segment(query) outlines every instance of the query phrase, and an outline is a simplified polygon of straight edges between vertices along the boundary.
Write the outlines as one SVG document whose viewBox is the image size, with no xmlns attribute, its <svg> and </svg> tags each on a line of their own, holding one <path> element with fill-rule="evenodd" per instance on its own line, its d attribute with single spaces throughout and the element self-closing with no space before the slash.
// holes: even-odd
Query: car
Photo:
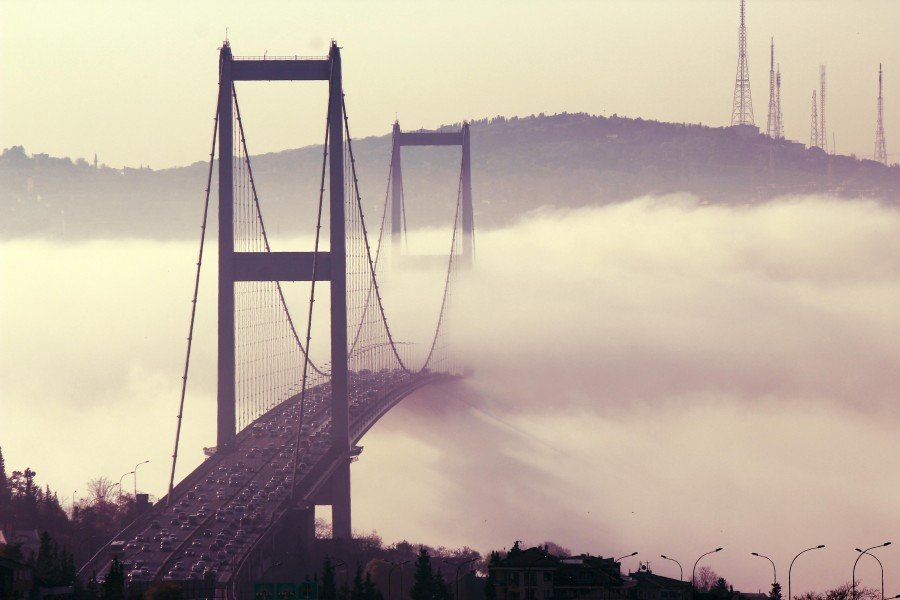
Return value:
<svg viewBox="0 0 900 600">
<path fill-rule="evenodd" d="M 196 555 L 196 551 L 192 548 L 188 548 L 184 550 L 184 555 L 190 557 L 195 557 Z"/>
<path fill-rule="evenodd" d="M 198 539 L 194 539 L 191 544 L 191 546 L 196 547 L 202 546 L 203 542 L 202 541 Z"/>
<path fill-rule="evenodd" d="M 149 543 L 146 543 L 142 544 L 140 549 L 142 552 L 146 552 L 151 551 L 151 546 Z"/>
<path fill-rule="evenodd" d="M 228 542 L 230 543 L 225 544 L 225 552 L 228 554 L 234 554 L 236 551 L 236 547 L 234 543 Z"/>
<path fill-rule="evenodd" d="M 200 555 L 200 560 L 208 562 L 212 560 L 210 553 L 205 552 Z"/>
</svg>

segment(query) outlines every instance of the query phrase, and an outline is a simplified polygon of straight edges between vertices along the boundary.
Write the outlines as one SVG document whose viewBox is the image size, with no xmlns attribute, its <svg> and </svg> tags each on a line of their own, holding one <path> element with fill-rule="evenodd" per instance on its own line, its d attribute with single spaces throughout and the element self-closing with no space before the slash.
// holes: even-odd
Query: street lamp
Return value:
<svg viewBox="0 0 900 600">
<path fill-rule="evenodd" d="M 146 464 L 150 462 L 150 460 L 146 460 L 141 462 L 136 465 L 133 472 L 134 474 L 134 495 L 136 499 L 137 491 L 136 480 L 138 467 L 144 464 Z"/>
<path fill-rule="evenodd" d="M 631 553 L 620 557 L 615 560 L 615 562 L 619 562 L 624 558 L 631 557 L 636 555 L 639 553 L 636 551 Z"/>
<path fill-rule="evenodd" d="M 868 552 L 864 552 L 858 548 L 854 549 L 862 554 L 866 554 L 870 556 L 875 559 L 878 563 L 881 569 L 881 588 L 882 600 L 885 600 L 884 595 L 884 574 L 883 565 L 879 559 L 875 555 Z"/>
<path fill-rule="evenodd" d="M 446 563 L 456 567 L 456 576 L 455 581 L 456 587 L 455 596 L 455 600 L 460 600 L 459 591 L 459 572 L 461 567 L 465 565 L 473 562 L 477 560 L 477 556 L 472 558 L 458 563 L 455 563 L 446 559 L 441 559 Z"/>
<path fill-rule="evenodd" d="M 724 548 L 720 547 L 716 549 L 703 554 L 695 561 L 692 572 L 692 592 L 695 596 L 696 592 L 696 569 L 698 564 L 702 558 L 711 554 L 719 552 Z"/>
<path fill-rule="evenodd" d="M 392 573 L 395 567 L 401 567 L 401 587 L 400 591 L 401 597 L 403 592 L 402 587 L 402 566 L 411 561 L 409 560 L 399 562 L 389 561 L 381 558 L 381 561 L 390 565 L 388 580 L 388 600 L 391 600 L 392 593 L 391 580 Z"/>
<path fill-rule="evenodd" d="M 817 546 L 808 548 L 802 551 L 795 556 L 792 560 L 789 567 L 788 588 L 788 595 L 787 600 L 792 600 L 791 593 L 791 575 L 792 567 L 797 558 L 801 555 L 812 550 L 821 549 L 825 548 L 825 545 L 819 545 Z"/>
<path fill-rule="evenodd" d="M 119 496 L 121 499 L 122 493 L 122 488 L 121 483 L 123 478 L 128 475 L 134 473 L 134 470 L 130 472 L 124 473 L 120 478 L 120 480 L 118 484 L 119 486 Z"/>
<path fill-rule="evenodd" d="M 71 517 L 74 521 L 75 511 L 75 504 L 76 500 L 75 499 L 75 495 L 77 492 L 77 490 L 74 490 L 72 496 L 72 509 L 71 511 L 72 515 Z"/>
<path fill-rule="evenodd" d="M 680 574 L 680 581 L 683 581 L 683 569 L 681 563 L 678 561 L 665 555 L 661 555 L 660 554 L 661 558 L 674 562 L 679 566 Z"/>
<path fill-rule="evenodd" d="M 751 554 L 758 557 L 767 559 L 772 564 L 773 570 L 773 583 L 777 583 L 777 576 L 775 564 L 770 557 L 760 554 L 756 552 L 752 552 Z"/>
<path fill-rule="evenodd" d="M 882 544 L 876 545 L 866 549 L 867 550 L 861 550 L 857 549 L 859 554 L 853 566 L 851 584 L 852 582 L 852 593 L 851 600 L 857 600 L 856 595 L 856 589 L 855 570 L 859 560 L 863 555 L 874 549 L 891 545 L 891 541 L 889 541 Z"/>
</svg>

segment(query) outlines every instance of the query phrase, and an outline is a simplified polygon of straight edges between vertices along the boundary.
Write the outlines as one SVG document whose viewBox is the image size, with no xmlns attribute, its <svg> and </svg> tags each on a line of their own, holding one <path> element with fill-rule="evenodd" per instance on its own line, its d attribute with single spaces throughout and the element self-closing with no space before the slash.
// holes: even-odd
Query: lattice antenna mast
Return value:
<svg viewBox="0 0 900 600">
<path fill-rule="evenodd" d="M 739 57 L 733 98 L 732 125 L 754 125 L 754 121 L 752 103 L 747 56 L 747 36 L 745 19 L 746 13 L 745 0 L 740 0 L 739 52 Z"/>
<path fill-rule="evenodd" d="M 887 157 L 885 137 L 883 123 L 883 85 L 882 65 L 879 63 L 878 86 L 877 111 L 876 138 L 875 141 L 875 151 L 874 156 L 875 160 L 883 164 L 887 165 Z"/>
<path fill-rule="evenodd" d="M 826 152 L 828 152 L 828 147 L 825 112 L 826 94 L 826 67 L 824 64 L 820 66 L 820 80 L 819 103 L 819 109 L 818 113 L 819 117 L 819 146 Z"/>
<path fill-rule="evenodd" d="M 774 55 L 774 37 L 772 37 L 770 47 L 770 95 L 768 108 L 767 127 L 767 135 L 771 138 L 776 139 L 779 137 L 778 114 L 778 109 L 775 66 Z"/>
<path fill-rule="evenodd" d="M 819 147 L 819 141 L 818 134 L 819 136 L 817 109 L 817 94 L 815 89 L 812 93 L 811 114 L 810 139 L 809 148 L 815 148 Z"/>
<path fill-rule="evenodd" d="M 782 117 L 781 98 L 781 82 L 780 63 L 777 67 L 776 76 L 776 130 L 778 139 L 784 139 L 784 129 Z"/>
</svg>

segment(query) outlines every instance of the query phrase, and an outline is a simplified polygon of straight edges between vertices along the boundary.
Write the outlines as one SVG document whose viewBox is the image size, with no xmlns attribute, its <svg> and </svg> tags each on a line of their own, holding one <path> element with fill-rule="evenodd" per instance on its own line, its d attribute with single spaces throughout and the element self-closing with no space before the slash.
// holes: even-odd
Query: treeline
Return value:
<svg viewBox="0 0 900 600">
<path fill-rule="evenodd" d="M 526 212 L 542 207 L 576 207 L 611 203 L 649 194 L 690 193 L 709 203 L 750 203 L 781 195 L 827 193 L 845 197 L 881 197 L 893 202 L 900 198 L 900 166 L 889 167 L 853 156 L 830 155 L 787 140 L 774 140 L 762 135 L 743 135 L 730 128 L 661 122 L 627 117 L 564 113 L 517 118 L 498 117 L 471 121 L 472 159 L 476 228 L 490 228 L 509 224 Z M 115 169 L 91 162 L 29 153 L 16 145 L 0 153 L 0 238 L 42 236 L 81 239 L 103 237 L 194 238 L 198 231 L 207 167 L 200 162 L 184 167 L 155 170 L 146 167 Z M 275 233 L 295 234 L 311 222 L 318 191 L 321 148 L 312 146 L 251 157 L 264 215 Z M 404 198 L 409 225 L 411 229 L 447 224 L 454 216 L 459 170 L 459 148 L 405 148 L 403 156 Z M 365 210 L 375 220 L 382 210 L 391 148 L 390 135 L 354 140 L 354 149 Z M 442 129 L 458 129 L 458 123 Z"/>
<path fill-rule="evenodd" d="M 10 544 L 5 551 L 8 556 L 19 556 L 20 560 L 37 568 L 38 564 L 47 564 L 47 556 L 64 555 L 49 572 L 69 572 L 67 564 L 80 565 L 134 518 L 134 497 L 128 493 L 117 494 L 107 478 L 100 477 L 87 483 L 88 496 L 79 500 L 68 513 L 63 509 L 57 492 L 48 485 L 40 486 L 36 480 L 37 473 L 29 467 L 9 473 L 0 447 L 0 529 Z M 36 531 L 41 546 L 36 550 L 33 538 Z"/>
</svg>

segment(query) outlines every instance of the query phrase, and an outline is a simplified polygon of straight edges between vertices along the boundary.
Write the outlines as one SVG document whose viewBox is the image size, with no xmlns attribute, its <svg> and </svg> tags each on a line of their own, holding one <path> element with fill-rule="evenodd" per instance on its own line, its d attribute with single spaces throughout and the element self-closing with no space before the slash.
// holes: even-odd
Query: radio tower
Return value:
<svg viewBox="0 0 900 600">
<path fill-rule="evenodd" d="M 828 147 L 825 112 L 826 90 L 826 67 L 824 64 L 820 66 L 820 84 L 819 101 L 820 105 L 819 112 L 819 145 L 827 154 L 828 150 Z"/>
<path fill-rule="evenodd" d="M 814 89 L 812 93 L 811 116 L 811 130 L 809 148 L 815 148 L 819 147 L 819 135 L 817 113 L 817 103 L 816 90 Z"/>
<path fill-rule="evenodd" d="M 782 117 L 781 100 L 781 80 L 780 65 L 779 63 L 776 73 L 776 131 L 778 139 L 784 139 L 784 129 Z"/>
<path fill-rule="evenodd" d="M 738 64 L 733 98 L 732 121 L 732 126 L 739 125 L 754 125 L 754 121 L 747 58 L 747 42 L 745 18 L 745 0 L 740 0 L 739 54 Z"/>
<path fill-rule="evenodd" d="M 774 55 L 774 38 L 771 38 L 770 51 L 770 94 L 768 110 L 767 129 L 767 135 L 771 138 L 776 139 L 779 137 L 778 114 L 778 109 L 776 85 L 776 79 Z"/>
<path fill-rule="evenodd" d="M 878 89 L 877 108 L 876 141 L 875 139 L 875 152 L 874 156 L 875 160 L 883 164 L 887 165 L 887 158 L 886 147 L 883 123 L 883 106 L 882 83 L 882 67 L 879 63 Z"/>
</svg>

